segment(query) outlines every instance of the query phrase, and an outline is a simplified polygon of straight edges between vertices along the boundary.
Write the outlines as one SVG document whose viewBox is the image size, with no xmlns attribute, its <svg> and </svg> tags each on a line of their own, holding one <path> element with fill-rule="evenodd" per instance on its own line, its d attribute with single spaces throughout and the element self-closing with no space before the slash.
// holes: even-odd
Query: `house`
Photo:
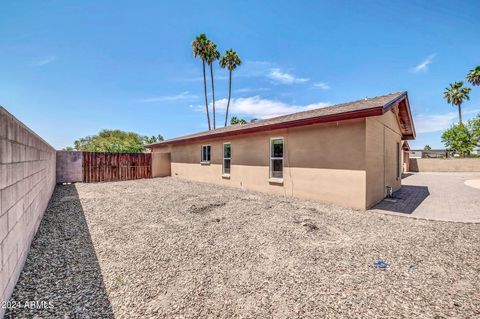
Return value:
<svg viewBox="0 0 480 319">
<path fill-rule="evenodd" d="M 149 145 L 154 155 L 152 170 L 154 176 L 172 176 L 190 180 L 239 187 L 252 190 L 310 199 L 360 209 L 367 209 L 383 199 L 390 188 L 397 191 L 401 186 L 403 141 L 416 138 L 407 92 L 401 92 L 277 117 L 241 125 L 234 125 L 172 139 Z"/>
</svg>

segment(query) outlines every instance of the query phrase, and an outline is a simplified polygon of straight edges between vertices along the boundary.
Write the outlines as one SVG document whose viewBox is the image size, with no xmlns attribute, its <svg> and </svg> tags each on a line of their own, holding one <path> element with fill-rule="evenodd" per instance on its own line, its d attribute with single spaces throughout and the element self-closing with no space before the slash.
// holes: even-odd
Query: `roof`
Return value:
<svg viewBox="0 0 480 319">
<path fill-rule="evenodd" d="M 150 147 L 193 142 L 209 139 L 274 130 L 279 129 L 331 122 L 382 115 L 393 109 L 398 117 L 403 136 L 403 139 L 415 139 L 415 130 L 408 100 L 408 93 L 404 91 L 371 98 L 366 98 L 355 101 L 286 115 L 244 124 L 233 125 L 171 139 L 152 144 L 146 145 L 146 147 Z"/>
</svg>

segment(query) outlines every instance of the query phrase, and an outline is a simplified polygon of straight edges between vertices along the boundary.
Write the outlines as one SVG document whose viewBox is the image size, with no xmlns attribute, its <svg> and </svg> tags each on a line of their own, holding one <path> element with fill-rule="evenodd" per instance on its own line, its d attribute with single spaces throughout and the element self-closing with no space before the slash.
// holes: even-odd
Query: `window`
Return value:
<svg viewBox="0 0 480 319">
<path fill-rule="evenodd" d="M 283 178 L 283 167 L 284 147 L 284 142 L 283 138 L 275 138 L 270 140 L 270 178 Z"/>
<path fill-rule="evenodd" d="M 223 146 L 223 174 L 230 174 L 231 162 L 231 144 L 229 143 L 224 143 Z"/>
<path fill-rule="evenodd" d="M 202 145 L 201 158 L 201 162 L 210 162 L 211 156 L 211 146 L 209 145 Z"/>
</svg>

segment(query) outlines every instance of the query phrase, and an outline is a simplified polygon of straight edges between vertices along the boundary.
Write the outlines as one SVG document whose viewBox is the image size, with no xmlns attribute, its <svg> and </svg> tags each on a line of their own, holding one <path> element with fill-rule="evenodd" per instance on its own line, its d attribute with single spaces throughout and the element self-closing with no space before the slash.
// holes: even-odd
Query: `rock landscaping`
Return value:
<svg viewBox="0 0 480 319">
<path fill-rule="evenodd" d="M 242 317 L 246 318 L 423 317 L 427 318 L 480 317 L 480 225 L 419 220 L 341 208 L 315 202 L 169 178 L 57 186 L 30 251 L 23 271 L 10 301 L 10 305 L 25 305 L 26 300 L 46 303 L 8 308 L 6 317 L 73 318 L 151 318 Z"/>
</svg>

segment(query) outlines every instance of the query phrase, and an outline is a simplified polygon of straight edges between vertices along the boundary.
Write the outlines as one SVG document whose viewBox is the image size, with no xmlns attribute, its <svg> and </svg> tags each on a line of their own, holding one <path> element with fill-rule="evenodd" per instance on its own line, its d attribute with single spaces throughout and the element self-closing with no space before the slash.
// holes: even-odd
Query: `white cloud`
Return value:
<svg viewBox="0 0 480 319">
<path fill-rule="evenodd" d="M 44 58 L 38 60 L 33 63 L 34 66 L 43 66 L 49 64 L 53 62 L 57 59 L 56 56 L 48 56 Z"/>
<path fill-rule="evenodd" d="M 244 88 L 236 89 L 235 92 L 238 93 L 249 93 L 256 92 L 269 91 L 269 88 L 261 88 L 263 87 L 257 88 L 250 88 L 246 87 L 248 88 Z"/>
<path fill-rule="evenodd" d="M 190 100 L 194 100 L 198 98 L 198 96 L 190 94 L 188 91 L 186 91 L 179 94 L 170 96 L 161 96 L 138 99 L 137 98 L 136 102 L 141 103 L 149 103 L 162 102 L 181 101 Z"/>
<path fill-rule="evenodd" d="M 433 58 L 437 55 L 435 54 L 431 54 L 423 61 L 419 64 L 413 68 L 412 67 L 411 72 L 416 73 L 422 72 L 426 72 L 428 70 L 428 66 L 433 62 Z"/>
<path fill-rule="evenodd" d="M 309 81 L 309 79 L 307 78 L 298 78 L 294 76 L 293 75 L 282 71 L 281 69 L 277 68 L 272 68 L 267 76 L 268 77 L 273 80 L 281 83 L 286 84 L 303 83 Z"/>
<path fill-rule="evenodd" d="M 252 97 L 232 99 L 230 105 L 230 109 L 229 113 L 233 115 L 246 116 L 254 118 L 263 119 L 309 110 L 325 107 L 332 104 L 325 102 L 321 102 L 304 105 L 299 105 L 289 104 L 279 101 L 259 98 L 259 96 L 254 96 Z M 216 101 L 216 108 L 222 111 L 226 109 L 228 99 L 223 99 Z"/>
<path fill-rule="evenodd" d="M 266 75 L 274 65 L 270 62 L 266 61 L 257 61 L 247 60 L 238 68 L 234 72 L 234 77 L 243 77 L 247 78 L 256 77 L 261 77 Z"/>
<path fill-rule="evenodd" d="M 331 87 L 327 84 L 329 83 L 321 82 L 317 82 L 319 83 L 315 83 L 313 86 L 320 89 L 325 90 L 329 90 Z"/>
<path fill-rule="evenodd" d="M 414 121 L 417 133 L 427 133 L 441 131 L 449 128 L 454 122 L 458 118 L 458 113 L 454 112 L 450 112 L 443 114 L 432 114 L 430 115 L 422 114 L 414 117 Z"/>
</svg>

